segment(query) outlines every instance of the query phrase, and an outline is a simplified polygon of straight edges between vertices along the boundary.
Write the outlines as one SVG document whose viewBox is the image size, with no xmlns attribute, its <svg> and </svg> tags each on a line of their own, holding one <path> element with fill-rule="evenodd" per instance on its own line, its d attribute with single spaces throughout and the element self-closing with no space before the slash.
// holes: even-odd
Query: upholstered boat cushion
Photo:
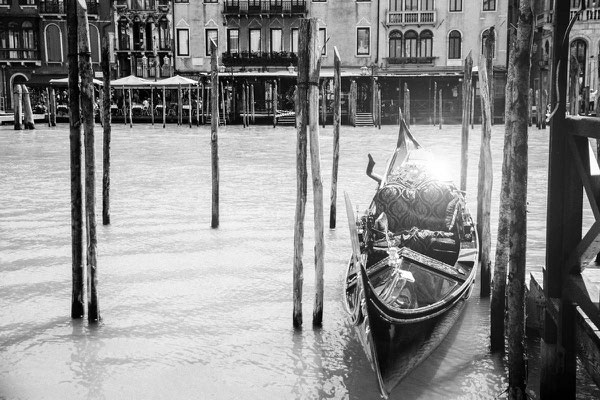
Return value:
<svg viewBox="0 0 600 400">
<path fill-rule="evenodd" d="M 460 244 L 455 233 L 451 232 L 437 231 L 433 231 L 416 228 L 402 231 L 393 237 L 393 245 L 400 247 L 407 247 L 415 251 L 450 265 L 456 264 Z"/>
<path fill-rule="evenodd" d="M 380 215 L 383 211 L 387 215 L 389 229 L 393 232 L 398 232 L 415 227 L 435 231 L 452 231 L 456 223 L 463 203 L 461 193 L 450 182 L 443 182 L 432 178 L 425 171 L 413 166 L 409 166 L 397 169 L 387 184 L 378 191 L 375 196 L 376 214 Z"/>
</svg>

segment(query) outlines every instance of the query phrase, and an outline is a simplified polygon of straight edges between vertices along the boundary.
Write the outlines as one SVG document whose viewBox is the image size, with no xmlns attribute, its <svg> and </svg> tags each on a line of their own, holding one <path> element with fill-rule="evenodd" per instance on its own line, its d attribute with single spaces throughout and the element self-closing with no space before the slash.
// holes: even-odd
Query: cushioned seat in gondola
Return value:
<svg viewBox="0 0 600 400">
<path fill-rule="evenodd" d="M 458 255 L 459 243 L 457 232 L 458 221 L 463 203 L 462 195 L 451 183 L 437 180 L 433 178 L 425 171 L 415 166 L 402 166 L 391 175 L 386 185 L 379 189 L 374 198 L 377 216 L 385 212 L 388 222 L 388 228 L 401 241 L 403 245 L 421 253 L 449 264 L 454 264 Z"/>
</svg>

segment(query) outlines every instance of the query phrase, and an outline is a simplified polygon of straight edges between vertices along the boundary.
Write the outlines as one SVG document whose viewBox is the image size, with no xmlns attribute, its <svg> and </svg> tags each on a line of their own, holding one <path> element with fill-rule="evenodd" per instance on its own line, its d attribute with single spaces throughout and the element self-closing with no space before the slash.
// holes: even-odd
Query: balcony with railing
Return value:
<svg viewBox="0 0 600 400">
<path fill-rule="evenodd" d="M 0 50 L 0 60 L 7 61 L 32 62 L 36 61 L 40 61 L 39 51 L 34 49 L 26 48 L 4 48 Z"/>
<path fill-rule="evenodd" d="M 304 16 L 307 12 L 306 0 L 225 0 L 223 12 L 224 15 L 248 15 L 267 16 L 284 15 L 295 16 Z"/>
<path fill-rule="evenodd" d="M 436 11 L 391 11 L 387 13 L 387 25 L 435 25 L 437 22 L 437 15 Z"/>
<path fill-rule="evenodd" d="M 297 65 L 297 56 L 295 53 L 285 52 L 250 52 L 245 51 L 237 53 L 231 53 L 227 52 L 222 54 L 222 64 L 227 67 L 233 67 L 231 66 L 242 67 L 271 66 L 278 66 L 287 67 L 291 65 Z"/>
<path fill-rule="evenodd" d="M 65 14 L 65 0 L 39 0 L 39 10 L 40 14 Z M 88 14 L 97 15 L 99 8 L 99 3 L 96 1 L 87 1 L 87 10 Z"/>
<path fill-rule="evenodd" d="M 586 9 L 577 16 L 577 21 L 600 21 L 600 7 L 591 7 Z M 570 15 L 571 20 L 577 13 L 579 9 L 571 8 Z"/>
<path fill-rule="evenodd" d="M 426 57 L 392 57 L 386 58 L 388 65 L 399 65 L 416 64 L 420 65 L 427 64 L 433 64 L 436 57 L 430 56 Z"/>
</svg>

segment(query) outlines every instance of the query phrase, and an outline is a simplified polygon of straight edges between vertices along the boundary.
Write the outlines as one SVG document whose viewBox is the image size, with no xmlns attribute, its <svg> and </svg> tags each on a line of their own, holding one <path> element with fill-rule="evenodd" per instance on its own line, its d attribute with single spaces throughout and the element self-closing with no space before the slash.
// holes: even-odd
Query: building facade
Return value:
<svg viewBox="0 0 600 400">
<path fill-rule="evenodd" d="M 65 6 L 65 0 L 0 0 L 0 108 L 7 109 L 12 107 L 13 85 L 28 82 L 34 85 L 47 84 L 50 79 L 66 77 L 67 59 L 67 36 Z M 110 10 L 108 2 L 96 0 L 87 0 L 91 54 L 94 69 L 98 74 L 100 70 L 100 41 L 102 36 L 112 29 L 108 18 Z"/>
<path fill-rule="evenodd" d="M 569 0 L 571 10 L 570 17 L 575 20 L 568 39 L 570 51 L 570 58 L 568 68 L 570 80 L 568 97 L 570 113 L 596 113 L 597 97 L 600 75 L 600 64 L 598 60 L 600 56 L 600 0 Z M 553 41 L 553 18 L 554 0 L 539 0 L 534 2 L 535 30 L 532 57 L 531 85 L 534 95 L 533 101 L 536 106 L 547 111 L 551 86 L 551 66 L 550 62 L 555 45 Z M 575 110 L 572 98 L 580 97 Z M 584 8 L 580 11 L 583 4 Z"/>
<path fill-rule="evenodd" d="M 238 77 L 259 82 L 277 79 L 283 94 L 290 89 L 291 83 L 286 85 L 286 72 L 296 65 L 299 18 L 317 18 L 319 22 L 319 37 L 322 44 L 321 77 L 332 77 L 334 45 L 338 50 L 342 60 L 344 92 L 348 92 L 351 82 L 357 82 L 358 100 L 358 111 L 370 111 L 373 101 L 373 84 L 381 89 L 384 114 L 397 115 L 397 105 L 402 106 L 404 88 L 410 90 L 412 115 L 420 121 L 430 116 L 434 87 L 441 91 L 449 114 L 459 116 L 463 61 L 470 51 L 477 66 L 484 35 L 494 26 L 496 34 L 494 61 L 497 89 L 497 115 L 503 116 L 503 99 L 507 58 L 507 3 L 494 0 L 211 0 L 192 1 L 176 0 L 173 7 L 175 63 L 174 68 L 177 73 L 197 77 L 210 71 L 210 38 L 216 39 L 221 64 L 232 78 Z"/>
</svg>

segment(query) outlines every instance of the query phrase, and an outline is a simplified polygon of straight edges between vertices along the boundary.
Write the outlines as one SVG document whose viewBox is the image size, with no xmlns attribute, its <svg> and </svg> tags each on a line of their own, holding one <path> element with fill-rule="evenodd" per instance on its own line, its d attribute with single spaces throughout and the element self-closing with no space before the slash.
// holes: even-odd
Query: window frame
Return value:
<svg viewBox="0 0 600 400">
<path fill-rule="evenodd" d="M 462 59 L 462 33 L 456 29 L 449 32 L 448 37 L 448 52 L 447 56 L 449 60 L 453 60 Z M 451 36 L 455 31 L 459 36 Z M 458 46 L 456 45 L 455 41 L 458 41 Z"/>
<path fill-rule="evenodd" d="M 327 29 L 325 28 L 319 28 L 318 35 L 319 43 L 322 47 L 321 53 L 321 57 L 326 57 L 327 55 Z"/>
<path fill-rule="evenodd" d="M 218 29 L 214 28 L 205 28 L 205 33 L 204 37 L 205 41 L 205 57 L 211 57 L 210 46 L 210 38 L 209 34 L 214 32 L 216 35 L 217 53 L 218 51 L 219 40 Z"/>
<path fill-rule="evenodd" d="M 280 53 L 284 51 L 283 36 L 283 29 L 281 28 L 270 28 L 269 33 L 269 50 L 271 54 L 276 53 Z M 280 49 L 279 49 L 275 51 L 273 48 L 273 33 L 275 32 L 278 31 L 280 36 L 279 39 L 280 45 Z"/>
<path fill-rule="evenodd" d="M 356 27 L 356 44 L 355 53 L 356 57 L 369 57 L 371 54 L 371 28 L 369 27 Z M 367 52 L 362 54 L 359 50 L 359 33 L 361 30 L 366 31 L 367 35 Z"/>
<path fill-rule="evenodd" d="M 190 49 L 190 29 L 188 28 L 176 28 L 176 53 L 177 57 L 190 57 L 191 52 Z M 187 51 L 186 53 L 182 52 L 182 39 L 180 35 L 184 32 L 188 33 L 187 34 L 187 40 L 186 45 Z"/>
<path fill-rule="evenodd" d="M 487 12 L 493 12 L 497 10 L 497 1 L 495 0 L 483 0 L 482 3 L 482 11 Z"/>
<path fill-rule="evenodd" d="M 462 12 L 463 10 L 463 0 L 449 0 L 449 12 Z"/>
<path fill-rule="evenodd" d="M 228 28 L 227 31 L 227 53 L 230 54 L 238 54 L 240 53 L 239 28 Z M 236 49 L 235 51 L 232 51 L 231 44 L 232 36 L 231 38 L 231 33 L 235 31 L 236 33 L 237 31 L 237 36 L 235 39 L 237 44 Z"/>
<path fill-rule="evenodd" d="M 261 53 L 262 51 L 262 29 L 260 28 L 249 28 L 248 31 L 248 50 L 249 54 L 256 53 Z M 258 32 L 258 39 L 259 37 L 258 45 L 258 49 L 253 51 L 252 46 L 252 33 L 254 32 Z"/>
</svg>

